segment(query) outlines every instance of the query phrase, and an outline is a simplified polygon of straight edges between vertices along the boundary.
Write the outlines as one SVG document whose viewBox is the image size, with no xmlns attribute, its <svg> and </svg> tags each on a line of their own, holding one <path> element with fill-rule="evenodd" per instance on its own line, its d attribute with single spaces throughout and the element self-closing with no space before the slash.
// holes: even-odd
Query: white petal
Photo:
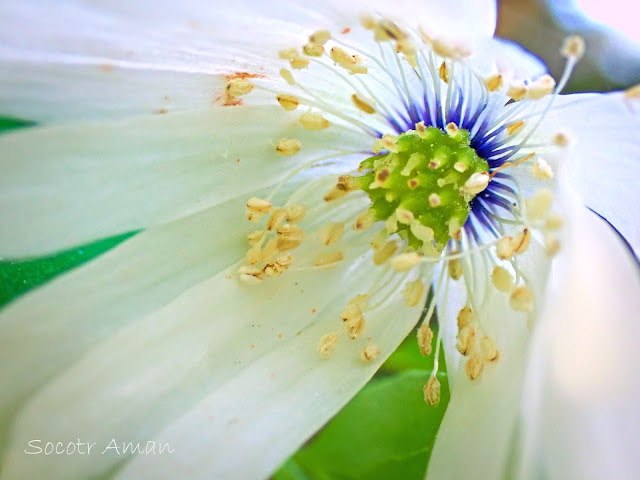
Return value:
<svg viewBox="0 0 640 480">
<path fill-rule="evenodd" d="M 550 282 L 552 297 L 534 341 L 522 409 L 522 440 L 523 450 L 518 478 L 531 479 L 543 477 L 552 480 L 578 478 L 587 480 L 604 478 L 635 479 L 640 475 L 640 438 L 637 431 L 640 420 L 640 351 L 637 344 L 640 333 L 638 314 L 640 310 L 640 278 L 637 265 L 612 229 L 593 214 L 586 213 L 573 219 L 568 255 L 554 269 Z"/>
<path fill-rule="evenodd" d="M 44 0 L 26 3 L 16 0 L 8 0 L 0 5 L 0 104 L 2 113 L 40 121 L 74 118 L 84 119 L 113 117 L 120 118 L 131 114 L 209 106 L 220 93 L 225 74 L 247 71 L 275 78 L 280 67 L 275 61 L 279 48 L 303 45 L 309 34 L 319 29 L 331 29 L 336 33 L 358 24 L 359 12 L 374 12 L 400 19 L 413 26 L 423 24 L 437 34 L 444 32 L 455 37 L 490 37 L 495 29 L 496 5 L 492 0 L 457 0 L 453 2 L 406 0 L 392 3 L 360 0 L 346 3 L 334 0 L 309 5 L 305 2 L 272 1 L 266 4 L 252 0 L 212 5 L 204 0 L 188 0 L 177 3 L 166 0 L 154 2 L 116 0 L 93 2 L 67 0 L 53 4 Z"/>
<path fill-rule="evenodd" d="M 245 106 L 152 117 L 139 117 L 120 122 L 28 129 L 0 136 L 0 163 L 3 173 L 0 179 L 0 209 L 4 233 L 0 241 L 0 254 L 11 257 L 42 254 L 114 234 L 138 229 L 169 221 L 209 207 L 230 198 L 273 184 L 299 165 L 337 150 L 361 150 L 370 146 L 369 137 L 334 126 L 321 132 L 310 132 L 302 128 L 294 112 L 286 112 L 278 106 Z M 280 138 L 300 139 L 303 148 L 297 156 L 283 157 L 277 154 L 274 145 Z"/>
<path fill-rule="evenodd" d="M 625 99 L 623 93 L 603 94 L 583 94 L 562 96 L 557 99 L 558 109 L 549 114 L 543 127 L 548 133 L 563 132 L 568 133 L 571 144 L 565 155 L 571 159 L 566 171 L 575 188 L 583 195 L 586 204 L 613 224 L 633 247 L 637 256 L 640 251 L 640 211 L 637 207 L 640 202 L 640 190 L 637 186 L 640 167 L 640 139 L 635 133 L 640 130 L 640 106 L 637 101 Z"/>
<path fill-rule="evenodd" d="M 457 313 L 466 304 L 466 291 L 460 282 L 453 282 L 453 291 L 449 293 L 449 301 L 444 309 L 443 330 L 443 339 L 451 388 L 451 399 L 436 438 L 428 469 L 427 479 L 501 478 L 506 463 L 518 418 L 522 380 L 527 353 L 529 332 L 527 315 L 513 310 L 509 305 L 509 295 L 495 290 L 488 277 L 478 274 L 473 285 L 480 285 L 473 294 L 478 299 L 484 298 L 484 288 L 489 288 L 487 304 L 480 319 L 484 332 L 496 341 L 500 357 L 496 364 L 486 364 L 479 379 L 469 381 L 464 372 L 466 358 L 462 358 L 455 348 L 456 320 Z M 548 272 L 549 262 L 541 245 L 533 240 L 525 254 L 518 256 L 518 265 L 530 281 L 529 286 L 534 291 L 536 298 L 541 299 Z M 474 267 L 475 272 L 484 271 Z"/>
<path fill-rule="evenodd" d="M 353 249 L 341 267 L 325 272 L 290 272 L 257 288 L 239 285 L 232 268 L 193 288 L 165 308 L 124 329 L 89 352 L 78 363 L 55 378 L 22 407 L 12 427 L 11 445 L 2 467 L 7 478 L 87 478 L 120 466 L 120 476 L 134 478 L 259 478 L 266 475 L 319 426 L 337 411 L 366 381 L 413 327 L 420 310 L 404 308 L 401 294 L 367 316 L 367 331 L 356 341 L 348 340 L 341 330 L 340 310 L 353 295 L 364 292 L 372 282 L 370 260 Z M 66 442 L 79 438 L 97 443 L 98 454 L 84 457 L 30 456 L 22 453 L 29 438 Z M 118 442 L 168 442 L 175 451 L 172 455 L 139 456 L 123 467 L 126 457 L 101 453 L 113 438 Z M 320 359 L 315 349 L 320 336 L 333 330 L 342 334 L 337 349 L 329 359 Z M 365 365 L 358 357 L 369 336 L 383 351 L 376 361 Z"/>
<path fill-rule="evenodd" d="M 0 394 L 0 410 L 4 410 L 21 399 L 39 385 L 66 368 L 102 340 L 108 338 L 120 329 L 167 304 L 190 287 L 223 270 L 243 256 L 247 245 L 244 233 L 252 228 L 242 214 L 246 198 L 239 197 L 202 213 L 143 232 L 89 263 L 64 275 L 15 301 L 3 310 L 0 316 L 0 361 L 4 366 L 0 372 L 0 384 L 11 388 L 3 388 Z"/>
</svg>

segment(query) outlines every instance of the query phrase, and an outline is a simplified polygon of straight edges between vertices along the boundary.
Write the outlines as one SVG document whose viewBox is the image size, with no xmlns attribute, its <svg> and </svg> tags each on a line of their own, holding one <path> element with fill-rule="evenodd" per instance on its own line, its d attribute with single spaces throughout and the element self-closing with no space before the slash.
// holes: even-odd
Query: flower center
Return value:
<svg viewBox="0 0 640 480">
<path fill-rule="evenodd" d="M 352 178 L 357 181 L 360 189 L 367 193 L 371 200 L 376 221 L 385 221 L 414 251 L 434 243 L 437 250 L 442 250 L 447 243 L 465 223 L 470 213 L 470 203 L 477 193 L 485 189 L 489 182 L 488 163 L 477 155 L 474 149 L 470 147 L 469 132 L 449 124 L 446 133 L 435 127 L 418 126 L 418 130 L 409 130 L 395 139 L 389 137 L 383 138 L 380 142 L 387 152 L 369 158 L 360 163 L 359 171 L 364 175 Z"/>
</svg>

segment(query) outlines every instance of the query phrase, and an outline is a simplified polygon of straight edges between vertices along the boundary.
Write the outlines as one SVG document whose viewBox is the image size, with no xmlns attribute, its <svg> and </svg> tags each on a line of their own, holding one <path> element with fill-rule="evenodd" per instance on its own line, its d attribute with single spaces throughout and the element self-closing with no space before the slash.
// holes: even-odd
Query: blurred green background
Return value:
<svg viewBox="0 0 640 480">
<path fill-rule="evenodd" d="M 442 399 L 438 407 L 428 407 L 423 400 L 422 388 L 431 373 L 433 359 L 420 356 L 414 333 L 409 336 L 370 382 L 348 405 L 274 474 L 275 480 L 405 479 L 423 479 L 432 445 L 449 397 L 446 374 L 441 367 Z M 573 1 L 506 0 L 500 2 L 498 35 L 516 41 L 543 59 L 556 79 L 560 76 L 564 62 L 557 51 L 567 33 L 579 33 L 586 38 L 587 54 L 578 67 L 566 91 L 607 91 L 627 87 L 640 81 L 640 50 L 634 41 L 585 17 Z M 95 257 L 130 237 L 133 233 L 98 241 L 49 257 L 20 262 L 0 261 L 0 306 L 46 281 Z M 0 118 L 0 133 L 29 126 L 28 122 Z"/>
</svg>

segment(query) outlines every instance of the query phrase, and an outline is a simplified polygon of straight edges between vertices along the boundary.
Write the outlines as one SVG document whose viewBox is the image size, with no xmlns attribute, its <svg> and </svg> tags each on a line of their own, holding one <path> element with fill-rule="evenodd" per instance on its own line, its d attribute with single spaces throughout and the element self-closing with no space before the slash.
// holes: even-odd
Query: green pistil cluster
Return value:
<svg viewBox="0 0 640 480">
<path fill-rule="evenodd" d="M 394 139 L 386 138 L 382 148 L 386 148 L 388 152 L 364 160 L 358 169 L 364 175 L 352 178 L 369 195 L 376 221 L 386 221 L 388 230 L 395 231 L 403 238 L 407 239 L 409 246 L 416 250 L 428 243 L 441 249 L 466 221 L 470 211 L 469 205 L 476 193 L 464 187 L 474 182 L 469 180 L 472 175 L 488 172 L 488 164 L 470 147 L 469 132 L 451 125 L 447 129 L 447 133 L 433 127 L 423 128 L 418 132 L 411 130 Z"/>
</svg>

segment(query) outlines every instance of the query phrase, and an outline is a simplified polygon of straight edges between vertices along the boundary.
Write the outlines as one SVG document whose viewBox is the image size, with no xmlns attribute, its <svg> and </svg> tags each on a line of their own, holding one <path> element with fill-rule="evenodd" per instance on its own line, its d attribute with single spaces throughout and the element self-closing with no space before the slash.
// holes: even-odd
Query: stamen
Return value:
<svg viewBox="0 0 640 480">
<path fill-rule="evenodd" d="M 324 358 L 328 358 L 333 351 L 337 345 L 339 338 L 337 334 L 332 332 L 321 337 L 319 341 L 317 349 L 320 356 Z"/>
<path fill-rule="evenodd" d="M 496 266 L 492 272 L 491 279 L 493 284 L 499 291 L 507 293 L 510 292 L 513 287 L 514 281 L 512 276 L 509 271 L 504 268 L 500 266 Z"/>
<path fill-rule="evenodd" d="M 276 98 L 279 103 L 285 110 L 290 111 L 295 110 L 299 106 L 300 102 L 297 97 L 287 94 L 279 94 Z"/>
<path fill-rule="evenodd" d="M 515 288 L 511 294 L 510 299 L 510 304 L 513 309 L 517 311 L 530 312 L 533 308 L 534 294 L 525 286 L 520 286 Z"/>
<path fill-rule="evenodd" d="M 534 177 L 538 179 L 545 180 L 551 179 L 554 175 L 551 167 L 543 158 L 538 158 L 535 163 L 532 167 L 532 172 Z"/>
<path fill-rule="evenodd" d="M 484 365 L 482 358 L 478 354 L 474 354 L 469 358 L 465 364 L 465 372 L 468 379 L 473 381 L 479 377 L 482 372 Z"/>
<path fill-rule="evenodd" d="M 276 152 L 283 156 L 291 156 L 296 154 L 300 151 L 301 147 L 301 143 L 296 139 L 282 139 L 277 142 L 276 147 Z"/>
<path fill-rule="evenodd" d="M 441 387 L 440 383 L 433 374 L 429 379 L 427 383 L 424 387 L 424 396 L 425 402 L 431 406 L 435 406 L 439 404 L 441 393 L 440 394 Z"/>
<path fill-rule="evenodd" d="M 305 129 L 312 131 L 322 130 L 327 128 L 330 126 L 330 122 L 321 115 L 315 113 L 307 112 L 302 114 L 299 121 Z"/>
<path fill-rule="evenodd" d="M 351 97 L 352 101 L 357 108 L 362 111 L 368 114 L 374 114 L 376 111 L 371 105 L 364 100 L 357 94 L 353 94 Z"/>
<path fill-rule="evenodd" d="M 428 321 L 424 321 L 420 327 L 417 332 L 417 336 L 418 344 L 421 354 L 425 357 L 431 355 L 432 349 L 433 331 L 430 329 Z"/>
<path fill-rule="evenodd" d="M 322 252 L 316 255 L 313 262 L 314 266 L 321 266 L 334 265 L 338 263 L 344 259 L 344 254 L 340 251 L 336 251 L 334 252 Z"/>
<path fill-rule="evenodd" d="M 344 223 L 340 222 L 333 222 L 326 225 L 321 231 L 321 241 L 323 245 L 329 246 L 334 244 L 338 242 L 342 236 L 344 232 Z"/>
<path fill-rule="evenodd" d="M 375 361 L 381 352 L 379 347 L 373 343 L 369 343 L 361 352 L 361 357 L 364 361 L 369 362 Z"/>
</svg>

